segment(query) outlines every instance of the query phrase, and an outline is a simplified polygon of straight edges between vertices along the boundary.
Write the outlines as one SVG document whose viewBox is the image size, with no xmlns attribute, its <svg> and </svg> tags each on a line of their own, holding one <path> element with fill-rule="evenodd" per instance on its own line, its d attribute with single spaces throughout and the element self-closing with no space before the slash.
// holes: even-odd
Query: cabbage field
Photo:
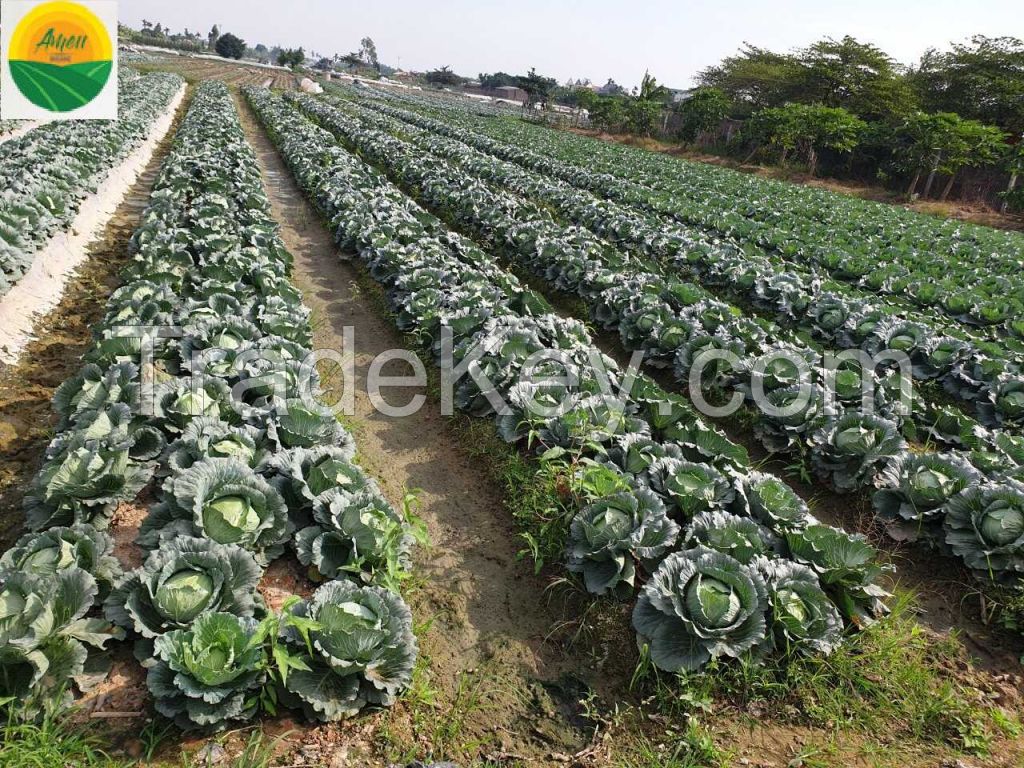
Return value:
<svg viewBox="0 0 1024 768">
<path fill-rule="evenodd" d="M 24 728 L 86 729 L 104 757 L 74 765 L 391 765 L 448 760 L 460 765 L 685 766 L 754 765 L 1020 765 L 1024 705 L 1024 287 L 1024 237 L 595 140 L 425 92 L 328 83 L 323 94 L 191 81 L 172 128 L 119 212 L 129 224 L 108 230 L 102 275 L 37 322 L 36 339 L 0 374 L 51 410 L 34 432 L 13 416 L 29 399 L 0 400 L 0 503 L 7 533 L 0 562 L 0 699 L 13 745 Z M 0 145 L 0 295 L 19 282 L 121 159 L 142 144 L 185 81 L 172 72 L 122 73 L 120 121 L 33 126 Z M 399 416 L 372 383 L 383 367 L 359 343 L 424 369 L 422 380 L 391 385 L 423 399 L 418 410 Z M 57 370 L 52 386 L 40 386 L 34 355 Z M 336 408 L 342 388 L 356 406 Z M 96 309 L 77 306 L 83 289 Z"/>
</svg>

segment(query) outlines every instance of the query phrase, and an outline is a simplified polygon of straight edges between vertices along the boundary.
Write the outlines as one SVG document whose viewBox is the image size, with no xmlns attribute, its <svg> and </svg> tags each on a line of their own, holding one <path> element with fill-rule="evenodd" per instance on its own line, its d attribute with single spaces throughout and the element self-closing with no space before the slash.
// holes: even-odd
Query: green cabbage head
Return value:
<svg viewBox="0 0 1024 768">
<path fill-rule="evenodd" d="M 945 508 L 945 522 L 946 542 L 969 567 L 992 578 L 1006 577 L 1024 571 L 1024 483 L 1010 479 L 970 487 L 951 499 Z"/>
<path fill-rule="evenodd" d="M 128 573 L 117 585 L 105 602 L 105 613 L 111 621 L 146 638 L 152 638 L 173 630 L 187 628 L 201 615 L 214 612 L 229 613 L 242 617 L 252 617 L 257 609 L 256 587 L 262 572 L 251 554 L 237 545 L 222 545 L 208 539 L 191 537 L 180 537 L 151 552 L 142 566 Z"/>
<path fill-rule="evenodd" d="M 198 462 L 167 480 L 163 486 L 160 504 L 154 507 L 140 528 L 138 543 L 146 548 L 155 548 L 179 536 L 202 536 L 221 544 L 236 544 L 252 552 L 261 563 L 268 562 L 280 554 L 293 529 L 285 502 L 278 491 L 247 465 L 235 459 L 211 458 Z"/>
<path fill-rule="evenodd" d="M 633 624 L 640 646 L 648 645 L 651 661 L 660 669 L 671 672 L 697 671 L 713 658 L 741 656 L 765 641 L 767 627 L 768 593 L 764 579 L 757 569 L 743 564 L 728 555 L 701 547 L 671 554 L 661 564 L 644 587 L 633 611 Z"/>
<path fill-rule="evenodd" d="M 637 560 L 648 565 L 664 554 L 678 539 L 679 526 L 668 518 L 664 504 L 651 490 L 641 489 L 619 492 L 598 499 L 580 511 L 572 520 L 566 554 L 567 566 L 570 571 L 582 574 L 587 591 L 598 595 L 610 593 L 623 597 L 633 594 Z"/>
<path fill-rule="evenodd" d="M 298 670 L 288 674 L 286 689 L 311 717 L 324 721 L 337 720 L 354 715 L 367 704 L 389 706 L 409 686 L 418 651 L 410 609 L 399 595 L 379 587 L 357 585 L 347 581 L 333 581 L 319 587 L 311 599 L 297 603 L 290 609 L 294 615 L 311 619 L 319 626 L 310 633 L 312 655 L 297 632 L 290 628 L 287 640 L 304 658 L 309 670 Z"/>
<path fill-rule="evenodd" d="M 186 629 L 173 630 L 156 638 L 154 645 L 156 662 L 147 673 L 147 686 L 154 697 L 154 705 L 158 712 L 172 719 L 182 729 L 215 729 L 227 727 L 232 722 L 251 718 L 257 711 L 258 693 L 266 678 L 265 647 L 256 637 L 258 624 L 254 619 L 226 613 L 208 613 L 200 616 Z"/>
</svg>

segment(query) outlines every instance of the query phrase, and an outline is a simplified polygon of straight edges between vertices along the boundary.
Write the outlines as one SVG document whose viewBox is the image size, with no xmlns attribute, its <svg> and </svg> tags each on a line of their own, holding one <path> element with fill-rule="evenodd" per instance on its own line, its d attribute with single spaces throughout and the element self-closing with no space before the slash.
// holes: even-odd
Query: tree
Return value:
<svg viewBox="0 0 1024 768">
<path fill-rule="evenodd" d="M 362 63 L 362 59 L 360 53 L 354 51 L 339 57 L 339 61 L 345 65 L 350 70 L 357 68 Z"/>
<path fill-rule="evenodd" d="M 645 101 L 654 101 L 664 105 L 671 100 L 671 92 L 665 87 L 659 84 L 654 76 L 650 75 L 649 71 L 646 70 L 635 98 Z"/>
<path fill-rule="evenodd" d="M 246 45 L 245 41 L 231 33 L 225 33 L 217 38 L 215 49 L 218 54 L 224 58 L 241 59 L 246 50 Z"/>
<path fill-rule="evenodd" d="M 965 120 L 955 113 L 927 113 L 919 112 L 910 116 L 894 134 L 897 158 L 907 172 L 914 173 L 906 194 L 913 197 L 923 173 L 929 171 L 921 196 L 929 197 L 936 174 L 946 174 L 950 177 L 941 195 L 942 201 L 947 198 L 959 170 L 965 166 L 992 164 L 1006 151 L 1005 135 L 999 128 L 971 120 Z"/>
<path fill-rule="evenodd" d="M 301 65 L 305 60 L 305 53 L 302 47 L 295 49 L 286 49 L 278 51 L 277 60 L 279 66 L 295 68 Z"/>
<path fill-rule="evenodd" d="M 754 113 L 748 121 L 744 131 L 748 139 L 781 149 L 783 163 L 791 150 L 805 155 L 809 174 L 813 176 L 816 170 L 819 152 L 824 148 L 842 153 L 849 153 L 857 146 L 860 136 L 868 124 L 844 109 L 818 105 L 789 104 L 783 107 L 765 109 Z"/>
<path fill-rule="evenodd" d="M 724 119 L 728 116 L 731 104 L 728 97 L 719 89 L 708 87 L 699 87 L 689 97 L 679 105 L 677 111 L 683 121 L 679 129 L 679 137 L 686 142 L 696 142 L 701 135 L 717 128 Z"/>
<path fill-rule="evenodd" d="M 658 101 L 635 98 L 631 98 L 624 101 L 624 109 L 629 132 L 647 137 L 650 137 L 658 123 L 663 107 Z"/>
<path fill-rule="evenodd" d="M 1011 37 L 990 38 L 983 36 L 974 36 L 969 45 L 957 44 L 949 52 L 926 51 L 917 68 L 910 76 L 910 81 L 919 95 L 923 109 L 932 112 L 955 112 L 962 117 L 997 126 L 1015 135 L 1024 134 L 1024 41 Z"/>
<path fill-rule="evenodd" d="M 496 72 L 492 74 L 480 73 L 478 79 L 482 87 L 487 88 L 492 88 L 516 86 L 518 79 L 516 76 L 503 72 Z"/>
<path fill-rule="evenodd" d="M 635 95 L 627 101 L 625 108 L 627 121 L 631 130 L 636 133 L 646 136 L 650 136 L 664 107 L 671 98 L 671 93 L 663 86 L 658 84 L 656 79 L 646 71 L 639 88 Z"/>
<path fill-rule="evenodd" d="M 454 73 L 449 66 L 442 66 L 441 68 L 430 71 L 425 74 L 425 80 L 432 85 L 445 86 L 455 86 L 463 83 L 465 79 Z"/>
<path fill-rule="evenodd" d="M 916 96 L 896 62 L 887 54 L 873 45 L 859 42 L 848 35 L 838 42 L 828 38 L 815 43 L 799 53 L 797 58 L 801 68 L 799 102 L 843 108 L 866 120 L 905 116 L 916 108 Z"/>
<path fill-rule="evenodd" d="M 214 24 L 208 36 L 208 43 L 210 50 L 215 50 L 217 41 L 220 36 L 220 33 L 218 25 Z"/>
<path fill-rule="evenodd" d="M 569 98 L 565 99 L 569 105 L 576 107 L 576 124 L 579 125 L 579 121 L 583 111 L 587 112 L 588 116 L 592 114 L 595 105 L 600 97 L 589 87 L 575 87 L 569 93 Z"/>
<path fill-rule="evenodd" d="M 1018 180 L 1024 172 L 1024 137 L 1021 137 L 1017 144 L 1008 150 L 1006 160 L 1006 170 L 1010 175 L 1007 188 L 1001 195 L 1004 201 L 1001 207 L 1001 212 L 1006 213 L 1009 208 L 1019 209 L 1024 207 L 1024 187 L 1018 187 Z"/>
<path fill-rule="evenodd" d="M 379 72 L 380 70 L 380 65 L 375 44 L 371 38 L 367 36 L 362 39 L 360 45 L 361 45 L 359 54 L 362 61 Z"/>
<path fill-rule="evenodd" d="M 614 96 L 598 96 L 590 110 L 590 122 L 595 128 L 608 132 L 617 132 L 621 130 L 626 120 L 626 112 L 623 98 Z"/>
<path fill-rule="evenodd" d="M 882 119 L 890 116 L 903 117 L 916 107 L 915 95 L 898 64 L 882 50 L 848 36 L 838 41 L 826 37 L 804 49 L 782 54 L 747 44 L 734 56 L 725 58 L 722 62 L 699 73 L 698 78 L 700 86 L 717 88 L 731 100 L 738 116 L 744 116 L 758 109 L 783 106 L 788 103 L 819 104 L 830 107 L 841 107 L 864 119 Z"/>
<path fill-rule="evenodd" d="M 612 79 L 610 77 L 605 85 L 600 88 L 599 91 L 601 95 L 611 96 L 626 95 L 626 90 Z"/>
<path fill-rule="evenodd" d="M 527 74 L 517 78 L 516 85 L 527 93 L 527 107 L 537 101 L 546 102 L 550 94 L 557 85 L 557 81 L 553 78 L 545 77 L 538 74 L 535 69 L 531 67 Z"/>
<path fill-rule="evenodd" d="M 735 56 L 727 57 L 719 64 L 701 71 L 697 77 L 699 86 L 715 88 L 724 93 L 735 106 L 738 115 L 746 115 L 759 109 L 779 106 L 800 100 L 800 86 L 801 66 L 795 55 L 775 53 L 766 49 L 746 44 Z"/>
</svg>

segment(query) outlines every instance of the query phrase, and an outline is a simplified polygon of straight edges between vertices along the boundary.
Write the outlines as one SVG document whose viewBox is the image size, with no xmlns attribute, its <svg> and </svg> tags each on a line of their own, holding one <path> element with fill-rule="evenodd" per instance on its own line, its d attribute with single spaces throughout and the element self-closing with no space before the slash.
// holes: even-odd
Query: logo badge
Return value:
<svg viewBox="0 0 1024 768">
<path fill-rule="evenodd" d="M 27 0 L 4 0 L 0 6 L 2 13 L 3 48 L 0 110 L 4 119 L 115 119 L 117 115 L 117 4 L 108 0 L 34 2 Z"/>
</svg>

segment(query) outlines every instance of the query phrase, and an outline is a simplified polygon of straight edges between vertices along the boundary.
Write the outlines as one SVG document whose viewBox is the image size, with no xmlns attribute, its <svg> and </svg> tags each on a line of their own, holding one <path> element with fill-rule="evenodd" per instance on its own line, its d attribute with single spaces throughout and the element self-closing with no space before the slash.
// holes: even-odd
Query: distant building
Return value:
<svg viewBox="0 0 1024 768">
<path fill-rule="evenodd" d="M 502 86 L 494 88 L 483 87 L 467 83 L 456 89 L 467 95 L 481 96 L 517 104 L 520 105 L 527 101 L 528 97 L 527 93 L 523 89 L 513 86 Z"/>
<path fill-rule="evenodd" d="M 492 89 L 495 97 L 519 103 L 527 102 L 528 96 L 526 91 L 521 88 L 514 86 L 502 86 Z"/>
<path fill-rule="evenodd" d="M 670 88 L 669 91 L 671 95 L 671 99 L 672 103 L 677 104 L 688 100 L 694 94 L 694 89 L 674 89 Z"/>
</svg>

